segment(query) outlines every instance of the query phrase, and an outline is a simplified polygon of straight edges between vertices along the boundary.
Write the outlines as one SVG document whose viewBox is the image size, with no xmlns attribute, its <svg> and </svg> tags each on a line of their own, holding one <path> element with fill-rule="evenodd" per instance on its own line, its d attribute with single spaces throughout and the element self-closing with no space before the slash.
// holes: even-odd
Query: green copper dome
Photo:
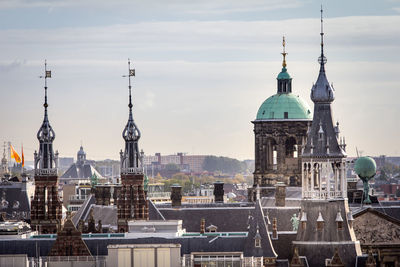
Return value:
<svg viewBox="0 0 400 267">
<path fill-rule="evenodd" d="M 286 67 L 283 67 L 281 72 L 278 74 L 277 79 L 280 80 L 287 79 L 291 79 L 291 78 L 288 72 L 287 71 Z"/>
<path fill-rule="evenodd" d="M 376 163 L 373 158 L 367 157 L 361 157 L 356 160 L 354 168 L 355 171 L 360 178 L 372 178 L 376 173 Z"/>
<path fill-rule="evenodd" d="M 295 95 L 291 93 L 277 94 L 270 97 L 262 103 L 257 113 L 256 120 L 262 120 L 285 119 L 312 120 L 312 115 L 311 110 L 307 103 L 303 101 L 300 97 Z"/>
</svg>

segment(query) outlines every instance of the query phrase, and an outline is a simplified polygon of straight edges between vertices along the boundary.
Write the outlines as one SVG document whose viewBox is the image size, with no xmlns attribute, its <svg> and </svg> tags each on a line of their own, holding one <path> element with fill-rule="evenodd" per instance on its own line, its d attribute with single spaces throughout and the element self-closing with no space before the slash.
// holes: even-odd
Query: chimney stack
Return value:
<svg viewBox="0 0 400 267">
<path fill-rule="evenodd" d="M 215 203 L 223 203 L 224 201 L 224 188 L 223 190 L 224 183 L 220 181 L 216 181 L 214 184 L 214 199 Z"/>
<path fill-rule="evenodd" d="M 200 224 L 200 234 L 204 234 L 205 232 L 205 220 L 206 219 L 202 218 Z"/>
<path fill-rule="evenodd" d="M 171 187 L 171 197 L 170 195 L 171 201 L 171 206 L 174 207 L 181 206 L 182 195 L 181 192 L 182 187 L 178 184 L 173 184 Z"/>
<path fill-rule="evenodd" d="M 277 224 L 277 218 L 275 217 L 273 218 L 272 233 L 272 239 L 278 239 Z"/>
<path fill-rule="evenodd" d="M 282 182 L 277 182 L 275 186 L 275 205 L 278 207 L 283 207 L 285 206 L 286 194 L 286 185 Z"/>
</svg>

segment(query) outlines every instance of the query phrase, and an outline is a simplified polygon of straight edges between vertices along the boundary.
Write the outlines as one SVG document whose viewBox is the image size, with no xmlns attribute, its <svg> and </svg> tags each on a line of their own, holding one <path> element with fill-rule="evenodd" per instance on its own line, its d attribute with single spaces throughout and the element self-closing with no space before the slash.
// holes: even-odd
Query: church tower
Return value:
<svg viewBox="0 0 400 267">
<path fill-rule="evenodd" d="M 6 153 L 6 144 L 4 141 L 3 156 L 1 160 L 1 166 L 0 175 L 2 176 L 9 173 L 8 164 Z"/>
<path fill-rule="evenodd" d="M 331 258 L 337 248 L 341 258 L 346 266 L 354 266 L 356 256 L 360 254 L 360 244 L 356 239 L 352 226 L 348 221 L 350 214 L 347 199 L 347 186 L 345 173 L 346 165 L 346 155 L 344 142 L 340 140 L 338 125 L 334 126 L 331 109 L 331 103 L 335 100 L 334 88 L 329 83 L 326 76 L 325 65 L 327 61 L 324 55 L 322 8 L 321 11 L 321 56 L 319 57 L 320 71 L 316 82 L 311 88 L 311 98 L 314 103 L 314 113 L 311 127 L 308 132 L 307 141 L 303 148 L 302 159 L 302 193 L 300 226 L 297 235 L 297 239 L 293 243 L 295 248 L 299 249 L 299 255 L 306 255 L 310 266 L 323 266 L 326 259 Z"/>
<path fill-rule="evenodd" d="M 49 123 L 48 117 L 47 88 L 47 78 L 51 78 L 51 71 L 47 70 L 47 64 L 45 61 L 45 75 L 40 77 L 45 79 L 44 117 L 42 125 L 37 134 L 37 137 L 39 141 L 39 154 L 35 150 L 34 157 L 34 163 L 35 175 L 34 173 L 35 189 L 34 198 L 31 204 L 31 223 L 32 229 L 39 230 L 40 233 L 57 233 L 57 225 L 59 224 L 62 217 L 62 205 L 58 195 L 58 177 L 57 173 L 58 163 L 58 152 L 54 153 L 53 148 L 53 142 L 55 138 L 55 133 Z"/>
<path fill-rule="evenodd" d="M 260 107 L 257 114 L 256 120 L 251 122 L 254 124 L 255 144 L 255 167 L 253 188 L 249 189 L 249 200 L 254 202 L 256 193 L 257 185 L 261 190 L 261 197 L 268 191 L 263 187 L 270 187 L 276 184 L 276 182 L 283 182 L 287 185 L 297 186 L 301 186 L 301 150 L 307 134 L 307 130 L 312 118 L 310 107 L 299 96 L 292 93 L 292 79 L 287 70 L 285 43 L 285 38 L 283 38 L 283 58 L 282 69 L 277 78 L 277 93 L 265 100 Z"/>
<path fill-rule="evenodd" d="M 147 193 L 144 187 L 144 175 L 142 159 L 143 155 L 139 151 L 138 142 L 141 136 L 140 132 L 133 119 L 132 110 L 131 83 L 131 77 L 135 75 L 135 70 L 130 68 L 130 61 L 128 61 L 129 72 L 128 76 L 129 82 L 129 119 L 123 131 L 122 136 L 125 141 L 125 150 L 120 152 L 121 172 L 121 185 L 117 202 L 118 215 L 118 230 L 121 232 L 128 232 L 128 222 L 131 220 L 148 220 L 148 210 Z"/>
</svg>

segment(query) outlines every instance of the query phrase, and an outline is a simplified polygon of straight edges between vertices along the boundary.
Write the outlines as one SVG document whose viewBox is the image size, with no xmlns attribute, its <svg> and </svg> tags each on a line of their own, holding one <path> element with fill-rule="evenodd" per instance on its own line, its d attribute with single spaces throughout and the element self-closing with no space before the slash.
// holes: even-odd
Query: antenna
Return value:
<svg viewBox="0 0 400 267">
<path fill-rule="evenodd" d="M 359 153 L 358 148 L 356 147 L 357 158 L 361 157 L 359 155 Z"/>
</svg>

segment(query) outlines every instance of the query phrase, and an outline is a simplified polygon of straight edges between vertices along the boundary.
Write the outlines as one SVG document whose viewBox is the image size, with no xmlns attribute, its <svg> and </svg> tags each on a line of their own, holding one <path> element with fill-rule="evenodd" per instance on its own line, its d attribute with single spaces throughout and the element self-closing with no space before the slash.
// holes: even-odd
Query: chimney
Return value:
<svg viewBox="0 0 400 267">
<path fill-rule="evenodd" d="M 277 218 L 275 217 L 273 218 L 272 233 L 272 239 L 278 239 L 277 226 Z"/>
<path fill-rule="evenodd" d="M 282 182 L 277 182 L 275 186 L 275 205 L 278 207 L 283 207 L 285 206 L 286 192 L 286 185 Z"/>
<path fill-rule="evenodd" d="M 223 203 L 224 201 L 224 188 L 223 190 L 224 183 L 220 181 L 216 181 L 214 184 L 214 199 L 215 203 Z"/>
<path fill-rule="evenodd" d="M 181 206 L 182 195 L 181 192 L 182 187 L 178 184 L 173 184 L 171 187 L 171 197 L 170 195 L 171 201 L 171 206 L 174 207 Z"/>
<path fill-rule="evenodd" d="M 200 234 L 204 234 L 205 232 L 205 220 L 206 219 L 202 218 L 200 224 Z"/>
</svg>

